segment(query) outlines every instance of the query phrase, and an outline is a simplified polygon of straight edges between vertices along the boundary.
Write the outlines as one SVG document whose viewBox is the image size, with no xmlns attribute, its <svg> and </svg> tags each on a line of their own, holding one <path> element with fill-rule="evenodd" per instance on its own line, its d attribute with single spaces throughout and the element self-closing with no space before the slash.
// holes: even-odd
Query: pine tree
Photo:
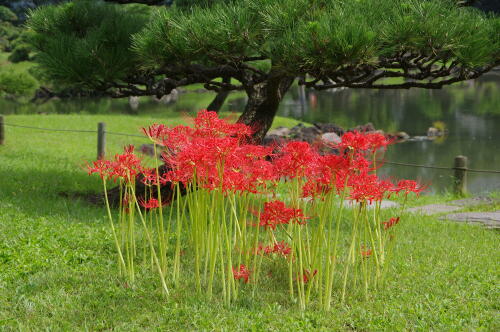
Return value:
<svg viewBox="0 0 500 332">
<path fill-rule="evenodd" d="M 236 90 L 244 91 L 248 97 L 247 105 L 239 121 L 254 127 L 256 140 L 262 139 L 271 125 L 282 98 L 295 80 L 301 85 L 319 90 L 342 87 L 355 88 L 399 89 L 418 88 L 437 89 L 449 84 L 478 77 L 500 63 L 500 18 L 482 13 L 473 8 L 457 6 L 456 0 L 259 0 L 215 1 L 211 6 L 195 6 L 188 8 L 113 4 L 109 2 L 80 0 L 55 6 L 42 7 L 31 14 L 29 25 L 40 68 L 47 78 L 59 84 L 94 90 L 114 97 L 166 95 L 176 88 L 197 83 L 221 94 Z M 152 5 L 161 2 L 145 0 L 140 2 Z"/>
</svg>

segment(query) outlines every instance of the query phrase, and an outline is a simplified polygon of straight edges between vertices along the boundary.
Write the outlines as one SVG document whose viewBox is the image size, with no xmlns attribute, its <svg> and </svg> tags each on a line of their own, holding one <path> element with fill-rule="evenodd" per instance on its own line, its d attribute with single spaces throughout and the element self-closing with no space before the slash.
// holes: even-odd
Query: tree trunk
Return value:
<svg viewBox="0 0 500 332">
<path fill-rule="evenodd" d="M 272 124 L 280 103 L 293 82 L 295 78 L 288 76 L 271 76 L 268 80 L 255 85 L 249 86 L 246 90 L 248 97 L 248 101 L 244 111 L 237 122 L 243 123 L 249 126 L 254 130 L 253 139 L 253 143 L 257 144 L 261 142 L 270 128 Z"/>
<path fill-rule="evenodd" d="M 217 112 L 218 113 L 223 105 L 228 96 L 230 92 L 231 91 L 227 90 L 221 89 L 217 94 L 214 99 L 209 105 L 206 110 Z M 224 77 L 222 81 L 224 83 L 231 83 L 231 78 Z"/>
</svg>

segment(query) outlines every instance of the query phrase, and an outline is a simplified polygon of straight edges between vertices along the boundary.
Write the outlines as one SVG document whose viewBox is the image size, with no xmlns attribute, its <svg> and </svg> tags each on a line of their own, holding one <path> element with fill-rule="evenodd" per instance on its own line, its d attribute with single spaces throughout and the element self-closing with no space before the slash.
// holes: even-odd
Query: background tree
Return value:
<svg viewBox="0 0 500 332">
<path fill-rule="evenodd" d="M 179 87 L 202 82 L 207 89 L 221 93 L 236 90 L 245 91 L 249 99 L 239 121 L 255 127 L 255 140 L 261 140 L 271 125 L 283 96 L 297 77 L 299 84 L 319 90 L 339 87 L 393 89 L 423 88 L 436 89 L 448 84 L 476 78 L 500 63 L 500 19 L 467 7 L 458 7 L 455 0 L 364 0 L 350 1 L 328 0 L 243 0 L 231 2 L 217 2 L 210 6 L 195 6 L 187 10 L 131 5 L 117 5 L 100 1 L 80 1 L 44 7 L 32 13 L 29 25 L 33 36 L 31 42 L 38 53 L 37 60 L 45 77 L 60 84 L 98 91 L 113 97 L 142 96 L 162 96 Z M 154 3 L 146 0 L 132 2 Z"/>
</svg>

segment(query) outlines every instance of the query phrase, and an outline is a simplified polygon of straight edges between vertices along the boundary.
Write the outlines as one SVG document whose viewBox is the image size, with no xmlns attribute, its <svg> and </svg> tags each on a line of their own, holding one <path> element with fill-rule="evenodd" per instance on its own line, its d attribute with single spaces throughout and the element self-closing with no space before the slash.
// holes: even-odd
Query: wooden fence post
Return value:
<svg viewBox="0 0 500 332">
<path fill-rule="evenodd" d="M 98 126 L 97 135 L 98 133 L 97 140 L 97 159 L 104 159 L 105 155 L 106 136 L 105 131 L 106 126 L 104 122 L 100 122 L 99 121 Z"/>
<path fill-rule="evenodd" d="M 0 115 L 0 145 L 3 145 L 5 140 L 5 133 L 4 116 L 2 115 Z"/>
<path fill-rule="evenodd" d="M 455 157 L 454 162 L 454 192 L 459 195 L 464 196 L 467 192 L 467 161 L 468 161 L 466 156 L 459 155 Z"/>
</svg>

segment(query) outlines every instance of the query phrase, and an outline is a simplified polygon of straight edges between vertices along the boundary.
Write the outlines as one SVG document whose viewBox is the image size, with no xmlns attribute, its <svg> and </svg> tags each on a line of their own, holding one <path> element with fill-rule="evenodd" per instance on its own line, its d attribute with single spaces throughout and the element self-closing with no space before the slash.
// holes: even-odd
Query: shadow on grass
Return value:
<svg viewBox="0 0 500 332">
<path fill-rule="evenodd" d="M 90 220 L 101 219 L 105 212 L 103 207 L 90 203 L 87 198 L 90 195 L 97 195 L 100 191 L 100 184 L 98 179 L 89 177 L 82 171 L 77 169 L 73 172 L 53 170 L 42 170 L 34 168 L 17 170 L 13 172 L 9 170 L 0 168 L 0 179 L 4 179 L 0 189 L 0 204 L 5 208 L 11 208 L 31 217 L 44 217 L 61 216 L 66 217 L 68 221 L 85 222 Z"/>
</svg>

